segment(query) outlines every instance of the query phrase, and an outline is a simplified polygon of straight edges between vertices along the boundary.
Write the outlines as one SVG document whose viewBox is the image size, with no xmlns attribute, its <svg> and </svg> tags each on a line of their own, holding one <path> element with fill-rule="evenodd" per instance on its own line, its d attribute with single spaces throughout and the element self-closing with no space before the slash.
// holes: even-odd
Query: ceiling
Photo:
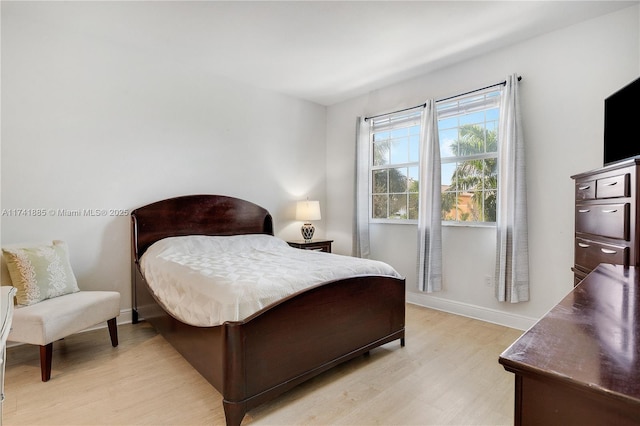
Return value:
<svg viewBox="0 0 640 426">
<path fill-rule="evenodd" d="M 260 1 L 134 2 L 75 2 L 73 12 L 56 15 L 63 24 L 142 49 L 155 51 L 181 62 L 201 67 L 211 73 L 321 104 L 330 105 L 368 92 L 523 40 L 638 3 L 617 1 L 380 1 L 294 1 L 288 2 Z M 87 19 L 86 12 L 95 19 Z M 56 8 L 62 3 L 54 2 Z"/>
</svg>

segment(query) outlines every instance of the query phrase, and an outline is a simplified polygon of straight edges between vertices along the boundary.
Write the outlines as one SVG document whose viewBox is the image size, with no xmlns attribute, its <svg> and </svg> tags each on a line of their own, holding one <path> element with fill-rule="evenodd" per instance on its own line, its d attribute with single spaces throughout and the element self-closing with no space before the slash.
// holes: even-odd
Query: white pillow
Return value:
<svg viewBox="0 0 640 426">
<path fill-rule="evenodd" d="M 2 248 L 3 255 L 13 286 L 17 288 L 16 301 L 19 305 L 31 305 L 47 299 L 79 291 L 78 285 L 70 264 L 67 245 L 64 241 L 55 240 L 51 244 L 47 244 L 18 248 Z"/>
</svg>

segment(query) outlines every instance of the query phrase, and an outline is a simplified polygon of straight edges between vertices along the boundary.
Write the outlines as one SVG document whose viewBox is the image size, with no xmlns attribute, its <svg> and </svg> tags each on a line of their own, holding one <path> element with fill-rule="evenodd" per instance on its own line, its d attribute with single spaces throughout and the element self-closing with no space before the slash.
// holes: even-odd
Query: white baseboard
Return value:
<svg viewBox="0 0 640 426">
<path fill-rule="evenodd" d="M 504 312 L 493 309 L 478 306 L 451 300 L 408 292 L 407 295 L 407 302 L 417 305 L 446 312 L 484 321 L 516 329 L 521 330 L 527 330 L 536 323 L 538 319 Z"/>
<path fill-rule="evenodd" d="M 125 309 L 120 311 L 120 315 L 117 318 L 117 324 L 127 324 L 132 322 L 132 309 Z M 107 328 L 106 322 L 98 324 L 94 326 L 86 329 L 81 332 L 85 332 L 103 328 Z"/>
</svg>

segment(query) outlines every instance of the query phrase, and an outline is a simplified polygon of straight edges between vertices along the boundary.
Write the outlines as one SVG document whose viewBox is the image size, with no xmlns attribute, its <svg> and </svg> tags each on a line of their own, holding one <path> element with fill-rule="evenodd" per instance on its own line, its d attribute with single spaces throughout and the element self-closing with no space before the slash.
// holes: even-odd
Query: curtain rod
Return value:
<svg viewBox="0 0 640 426">
<path fill-rule="evenodd" d="M 436 103 L 441 102 L 470 94 L 488 89 L 493 87 L 500 86 L 504 86 L 506 84 L 506 80 L 501 82 L 490 85 L 477 89 L 466 92 L 452 96 L 437 100 L 436 99 Z M 365 121 L 387 115 L 406 111 L 417 108 L 424 107 L 427 105 L 424 103 L 419 105 L 412 107 L 399 110 L 392 112 L 364 118 Z M 522 77 L 518 75 L 518 81 L 521 81 Z"/>
</svg>

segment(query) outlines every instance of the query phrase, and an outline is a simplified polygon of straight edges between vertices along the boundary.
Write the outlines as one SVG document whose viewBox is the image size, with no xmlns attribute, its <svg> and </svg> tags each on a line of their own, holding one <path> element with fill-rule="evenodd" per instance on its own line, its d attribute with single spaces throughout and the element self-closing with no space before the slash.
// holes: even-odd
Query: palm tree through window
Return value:
<svg viewBox="0 0 640 426">
<path fill-rule="evenodd" d="M 497 130 L 499 115 L 499 91 L 493 91 L 455 99 L 438 106 L 438 123 L 442 169 L 442 217 L 443 221 L 466 222 L 496 222 L 497 176 Z"/>
</svg>

